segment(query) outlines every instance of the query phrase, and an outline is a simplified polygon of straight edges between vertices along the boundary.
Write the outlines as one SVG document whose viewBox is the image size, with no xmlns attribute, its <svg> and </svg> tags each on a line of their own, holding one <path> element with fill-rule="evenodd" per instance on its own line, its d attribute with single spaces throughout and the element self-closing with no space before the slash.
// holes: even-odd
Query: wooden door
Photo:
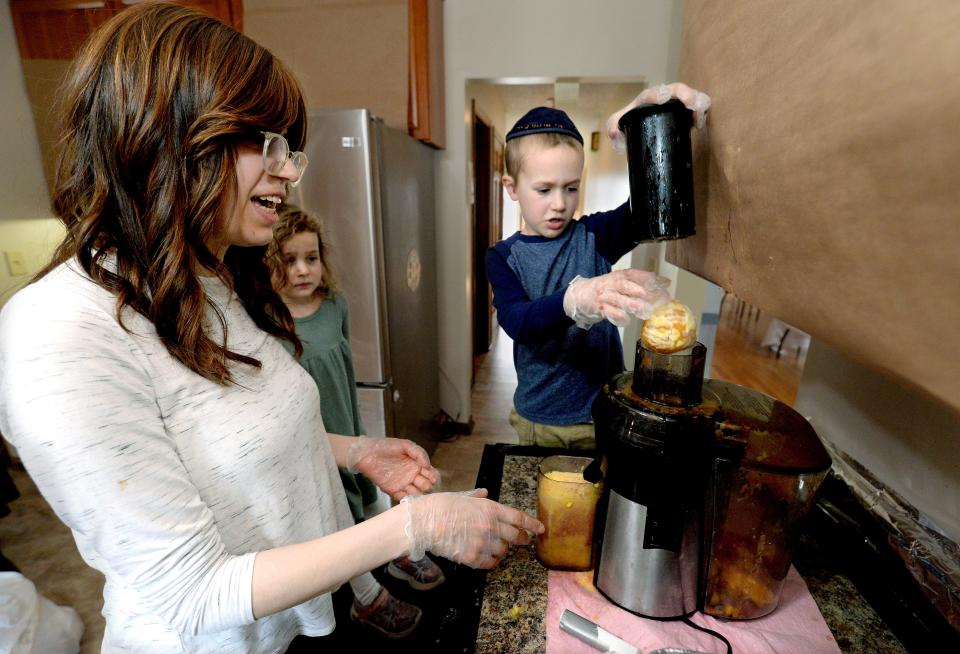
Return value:
<svg viewBox="0 0 960 654">
<path fill-rule="evenodd" d="M 504 141 L 495 128 L 493 128 L 491 142 L 492 150 L 491 213 L 489 236 L 490 245 L 501 239 L 503 218 L 503 196 L 502 177 L 505 171 Z M 492 288 L 487 282 L 487 315 L 489 334 L 487 342 L 487 351 L 491 347 L 497 330 L 497 326 L 493 304 L 493 295 Z M 486 275 L 484 271 L 484 279 Z"/>
<path fill-rule="evenodd" d="M 491 232 L 493 219 L 492 189 L 494 182 L 493 163 L 493 131 L 491 123 L 478 109 L 474 100 L 472 107 L 473 167 L 473 186 L 474 190 L 472 244 L 473 262 L 472 309 L 473 355 L 483 354 L 489 350 L 492 333 L 490 314 L 490 291 L 485 269 L 485 257 L 487 248 L 491 245 Z"/>
</svg>

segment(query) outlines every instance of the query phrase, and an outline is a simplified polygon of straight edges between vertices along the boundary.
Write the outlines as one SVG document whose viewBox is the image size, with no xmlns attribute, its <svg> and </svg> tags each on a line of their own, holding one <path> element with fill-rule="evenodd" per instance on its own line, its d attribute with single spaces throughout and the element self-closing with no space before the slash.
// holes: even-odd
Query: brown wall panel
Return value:
<svg viewBox="0 0 960 654">
<path fill-rule="evenodd" d="M 244 6 L 245 33 L 269 49 L 289 65 L 302 85 L 308 108 L 343 108 L 366 107 L 393 127 L 407 131 L 408 61 L 408 0 L 299 0 L 295 2 L 275 2 L 271 0 L 247 1 Z"/>
<path fill-rule="evenodd" d="M 960 39 L 960 3 L 949 0 L 912 2 L 807 0 L 793 3 L 687 0 L 679 79 L 712 95 L 710 125 L 694 137 L 697 235 L 669 246 L 667 259 L 726 288 L 759 307 L 843 351 L 863 363 L 960 411 Z"/>
</svg>

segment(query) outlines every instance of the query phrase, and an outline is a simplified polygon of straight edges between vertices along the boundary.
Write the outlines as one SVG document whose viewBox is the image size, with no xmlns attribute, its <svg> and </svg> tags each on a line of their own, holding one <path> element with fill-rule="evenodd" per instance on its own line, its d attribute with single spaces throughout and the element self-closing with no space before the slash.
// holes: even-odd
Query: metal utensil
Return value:
<svg viewBox="0 0 960 654">
<path fill-rule="evenodd" d="M 599 651 L 617 654 L 639 654 L 639 650 L 591 621 L 566 608 L 561 616 L 559 625 L 561 629 L 579 639 Z M 703 652 L 680 648 L 666 647 L 654 650 L 649 654 L 708 654 Z"/>
<path fill-rule="evenodd" d="M 610 652 L 618 654 L 639 654 L 638 649 L 607 631 L 591 621 L 566 608 L 561 616 L 559 625 L 562 630 L 574 636 L 594 648 L 602 652 Z"/>
</svg>

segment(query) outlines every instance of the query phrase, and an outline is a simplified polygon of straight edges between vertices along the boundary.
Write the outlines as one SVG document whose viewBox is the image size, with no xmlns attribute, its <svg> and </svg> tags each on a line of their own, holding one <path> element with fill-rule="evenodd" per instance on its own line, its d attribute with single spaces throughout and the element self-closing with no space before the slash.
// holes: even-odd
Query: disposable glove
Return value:
<svg viewBox="0 0 960 654">
<path fill-rule="evenodd" d="M 624 327 L 628 323 L 630 314 L 642 319 L 648 319 L 655 308 L 671 300 L 667 289 L 670 283 L 668 279 L 658 276 L 651 272 L 632 269 L 625 269 L 592 278 L 576 277 L 569 285 L 563 299 L 564 312 L 580 327 L 586 329 L 605 318 L 619 327 Z"/>
<path fill-rule="evenodd" d="M 409 440 L 397 438 L 359 436 L 347 451 L 347 468 L 350 472 L 363 474 L 375 484 L 395 499 L 401 499 L 408 495 L 426 492 L 439 482 L 440 474 L 430 463 L 428 455 L 423 448 Z"/>
<path fill-rule="evenodd" d="M 628 111 L 642 104 L 662 104 L 675 97 L 694 113 L 694 123 L 699 130 L 705 125 L 707 112 L 711 104 L 711 100 L 709 96 L 682 83 L 674 83 L 650 87 L 641 92 L 632 102 L 611 116 L 606 123 L 606 130 L 608 137 L 612 140 L 614 148 L 619 151 L 625 151 L 625 144 L 624 137 L 619 128 L 619 121 L 622 115 Z"/>
<path fill-rule="evenodd" d="M 541 534 L 545 527 L 536 519 L 517 510 L 487 499 L 485 488 L 462 493 L 442 493 L 405 497 L 401 502 L 408 510 L 405 532 L 410 542 L 409 558 L 417 560 L 423 557 L 426 550 L 454 561 L 476 568 L 491 568 L 502 558 L 511 544 L 524 544 L 530 542 L 530 532 Z"/>
</svg>

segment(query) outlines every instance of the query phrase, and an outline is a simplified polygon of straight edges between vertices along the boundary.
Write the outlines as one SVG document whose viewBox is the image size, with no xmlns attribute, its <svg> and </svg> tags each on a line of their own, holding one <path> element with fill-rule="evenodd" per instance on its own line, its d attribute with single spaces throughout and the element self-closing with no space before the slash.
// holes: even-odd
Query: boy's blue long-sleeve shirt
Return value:
<svg viewBox="0 0 960 654">
<path fill-rule="evenodd" d="M 486 272 L 493 289 L 499 323 L 514 341 L 514 360 L 519 381 L 514 398 L 515 409 L 523 418 L 542 424 L 564 425 L 591 421 L 591 405 L 603 384 L 624 369 L 621 340 L 616 326 L 604 320 L 587 330 L 576 327 L 563 310 L 563 297 L 569 283 L 577 276 L 591 278 L 611 272 L 613 264 L 636 245 L 629 205 L 625 203 L 614 210 L 589 215 L 570 223 L 562 235 L 551 239 L 517 233 L 489 248 L 486 257 Z"/>
</svg>

